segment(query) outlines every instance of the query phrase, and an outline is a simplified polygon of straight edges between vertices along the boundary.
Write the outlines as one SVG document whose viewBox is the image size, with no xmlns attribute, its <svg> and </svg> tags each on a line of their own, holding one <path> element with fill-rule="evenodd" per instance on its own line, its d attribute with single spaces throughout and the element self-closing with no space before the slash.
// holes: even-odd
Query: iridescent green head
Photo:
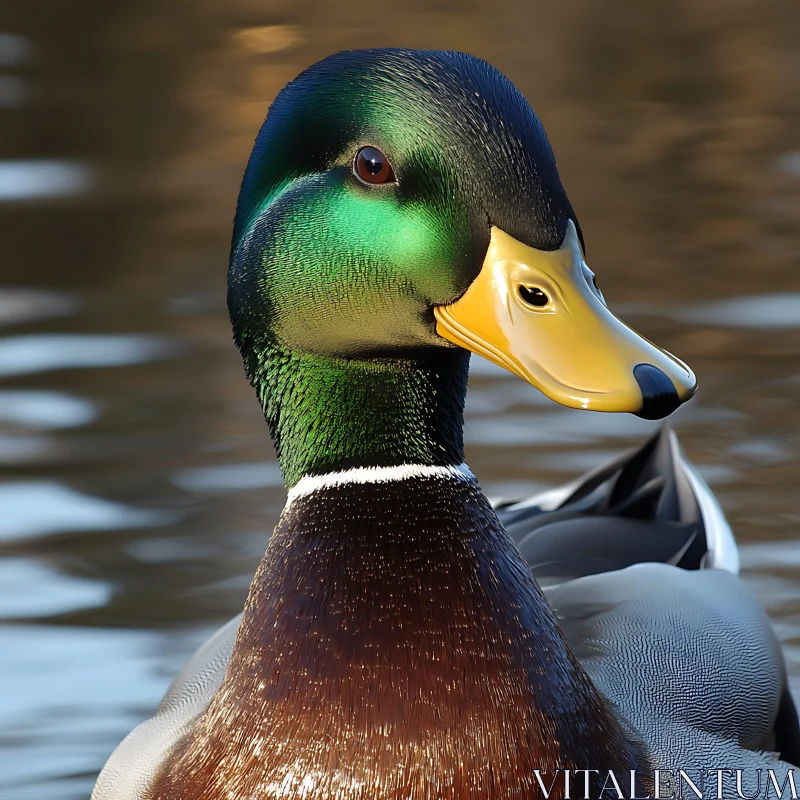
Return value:
<svg viewBox="0 0 800 800">
<path fill-rule="evenodd" d="M 230 279 L 230 308 L 237 336 L 242 344 L 268 337 L 291 349 L 352 357 L 423 347 L 452 345 L 436 334 L 432 309 L 461 295 L 480 270 L 493 224 L 534 248 L 558 249 L 572 210 L 562 188 L 545 134 L 529 103 L 503 75 L 483 61 L 462 53 L 401 50 L 371 50 L 338 53 L 311 67 L 279 93 L 258 136 L 242 185 L 236 219 Z M 365 145 L 379 148 L 391 165 L 396 179 L 382 184 L 365 184 L 354 171 L 354 156 Z"/>
<path fill-rule="evenodd" d="M 341 52 L 313 66 L 280 91 L 260 131 L 244 176 L 237 210 L 229 278 L 229 310 L 247 372 L 262 400 L 288 485 L 304 474 L 372 464 L 455 463 L 462 459 L 461 424 L 469 349 L 484 354 L 525 377 L 560 402 L 592 408 L 575 391 L 594 393 L 606 410 L 636 410 L 643 399 L 628 362 L 621 359 L 621 402 L 604 386 L 575 388 L 561 358 L 538 369 L 519 367 L 515 342 L 504 338 L 514 324 L 512 306 L 527 318 L 520 330 L 538 326 L 558 354 L 558 335 L 544 314 L 565 324 L 588 303 L 606 309 L 583 263 L 579 227 L 557 173 L 554 157 L 541 124 L 523 96 L 499 71 L 477 58 L 456 52 L 389 49 Z M 565 275 L 543 275 L 540 285 L 528 286 L 507 274 L 508 286 L 488 277 L 499 304 L 490 326 L 482 317 L 493 298 L 472 300 L 466 326 L 458 312 L 459 299 L 499 264 L 518 264 L 551 263 L 542 254 L 564 250 L 556 265 Z M 571 294 L 560 292 L 564 279 L 581 284 Z M 580 368 L 605 356 L 590 349 Z M 540 344 L 537 356 L 541 362 L 551 348 Z M 592 313 L 605 326 L 609 321 L 592 305 Z M 646 376 L 658 389 L 657 368 Z M 593 328 L 589 341 L 605 342 Z M 563 342 L 574 340 L 575 332 L 566 331 Z"/>
</svg>

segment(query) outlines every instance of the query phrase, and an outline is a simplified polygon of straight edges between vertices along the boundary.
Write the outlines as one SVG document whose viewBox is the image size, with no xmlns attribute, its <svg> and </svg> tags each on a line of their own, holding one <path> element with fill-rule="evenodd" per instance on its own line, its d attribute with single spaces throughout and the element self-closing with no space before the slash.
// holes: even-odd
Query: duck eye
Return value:
<svg viewBox="0 0 800 800">
<path fill-rule="evenodd" d="M 548 296 L 543 291 L 537 287 L 528 287 L 524 285 L 520 285 L 518 289 L 519 295 L 525 304 L 535 307 L 542 307 L 548 304 L 549 300 Z"/>
<path fill-rule="evenodd" d="M 396 181 L 392 167 L 386 156 L 377 148 L 370 146 L 363 147 L 356 153 L 353 164 L 353 173 L 363 182 L 371 185 L 392 183 Z"/>
</svg>

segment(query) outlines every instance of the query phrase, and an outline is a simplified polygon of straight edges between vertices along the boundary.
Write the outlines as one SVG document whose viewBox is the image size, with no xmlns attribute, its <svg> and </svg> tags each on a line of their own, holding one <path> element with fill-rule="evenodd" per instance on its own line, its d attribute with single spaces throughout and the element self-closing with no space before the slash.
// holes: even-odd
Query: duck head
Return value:
<svg viewBox="0 0 800 800">
<path fill-rule="evenodd" d="M 339 53 L 311 67 L 279 93 L 259 134 L 244 177 L 236 216 L 229 280 L 229 309 L 251 381 L 262 366 L 266 349 L 342 361 L 402 358 L 459 348 L 481 354 L 533 384 L 553 400 L 573 408 L 664 417 L 693 395 L 696 378 L 685 364 L 640 336 L 611 313 L 585 260 L 581 229 L 563 187 L 545 131 L 526 99 L 500 72 L 474 56 L 446 51 L 370 50 Z"/>
</svg>

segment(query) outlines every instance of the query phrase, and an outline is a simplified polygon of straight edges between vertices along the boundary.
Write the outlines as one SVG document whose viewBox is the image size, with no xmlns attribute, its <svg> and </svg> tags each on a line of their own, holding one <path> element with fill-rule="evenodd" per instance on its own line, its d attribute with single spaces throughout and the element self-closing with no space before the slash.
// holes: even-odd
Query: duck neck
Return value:
<svg viewBox="0 0 800 800">
<path fill-rule="evenodd" d="M 470 354 L 460 349 L 432 348 L 420 354 L 401 358 L 344 359 L 294 352 L 271 346 L 245 357 L 246 370 L 258 394 L 271 431 L 287 487 L 292 487 L 301 477 L 362 467 L 407 465 L 442 466 L 459 465 L 463 460 L 463 411 Z"/>
</svg>

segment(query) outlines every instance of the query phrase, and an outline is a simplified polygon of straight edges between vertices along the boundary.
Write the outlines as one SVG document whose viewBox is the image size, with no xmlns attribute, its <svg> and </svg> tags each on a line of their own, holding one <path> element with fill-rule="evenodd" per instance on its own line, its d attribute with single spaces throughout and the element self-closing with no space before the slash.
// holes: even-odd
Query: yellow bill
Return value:
<svg viewBox="0 0 800 800">
<path fill-rule="evenodd" d="M 609 311 L 594 281 L 594 275 L 585 264 L 574 223 L 570 219 L 562 246 L 557 251 L 540 251 L 523 244 L 496 227 L 492 227 L 489 247 L 480 273 L 463 296 L 454 303 L 434 309 L 439 335 L 488 359 L 527 380 L 556 402 L 575 408 L 611 412 L 629 412 L 654 420 L 668 415 L 694 394 L 697 379 L 686 364 L 633 331 Z"/>
</svg>

